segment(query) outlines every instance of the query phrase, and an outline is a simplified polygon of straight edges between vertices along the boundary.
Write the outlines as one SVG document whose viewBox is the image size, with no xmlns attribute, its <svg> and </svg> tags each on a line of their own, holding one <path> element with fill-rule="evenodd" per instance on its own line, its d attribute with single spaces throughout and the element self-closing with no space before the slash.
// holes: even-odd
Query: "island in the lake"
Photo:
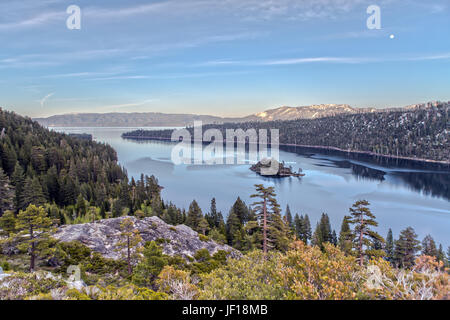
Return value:
<svg viewBox="0 0 450 320">
<path fill-rule="evenodd" d="M 286 167 L 284 161 L 280 163 L 280 162 L 275 159 L 271 159 L 265 158 L 250 167 L 250 171 L 251 170 L 262 176 L 271 177 L 288 177 L 292 176 L 297 177 L 302 177 L 306 175 L 302 173 L 302 169 L 299 169 L 298 172 L 293 172 L 291 167 Z M 276 168 L 278 163 L 278 171 L 272 170 L 271 171 L 271 167 Z M 272 161 L 276 161 L 273 167 L 272 165 Z M 267 171 L 263 172 L 265 168 Z"/>
</svg>

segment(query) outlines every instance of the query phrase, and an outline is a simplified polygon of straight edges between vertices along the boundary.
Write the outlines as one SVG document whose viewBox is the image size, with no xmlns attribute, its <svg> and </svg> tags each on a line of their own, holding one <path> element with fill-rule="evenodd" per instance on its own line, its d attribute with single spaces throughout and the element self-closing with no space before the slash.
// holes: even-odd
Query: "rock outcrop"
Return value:
<svg viewBox="0 0 450 320">
<path fill-rule="evenodd" d="M 241 254 L 229 246 L 219 244 L 211 240 L 207 241 L 201 240 L 198 233 L 194 231 L 189 227 L 182 225 L 174 226 L 167 224 L 158 217 L 150 217 L 139 219 L 132 217 L 128 217 L 132 219 L 143 240 L 140 246 L 149 241 L 158 241 L 162 245 L 164 253 L 171 256 L 178 255 L 186 258 L 194 256 L 197 251 L 204 248 L 208 250 L 211 255 L 220 250 L 229 251 L 232 257 L 237 257 Z M 120 217 L 118 218 L 106 219 L 91 223 L 72 225 L 65 225 L 59 228 L 53 237 L 63 242 L 77 241 L 97 252 L 101 253 L 104 257 L 114 259 L 120 259 L 121 253 L 116 250 L 120 237 L 121 230 L 120 227 L 121 223 L 126 217 Z"/>
</svg>

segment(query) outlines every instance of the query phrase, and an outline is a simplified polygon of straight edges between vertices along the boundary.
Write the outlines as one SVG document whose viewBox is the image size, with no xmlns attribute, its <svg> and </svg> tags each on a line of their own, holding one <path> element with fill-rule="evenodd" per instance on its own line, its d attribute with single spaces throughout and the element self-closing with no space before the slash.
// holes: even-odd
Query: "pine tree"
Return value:
<svg viewBox="0 0 450 320">
<path fill-rule="evenodd" d="M 0 217 L 0 236 L 10 237 L 12 234 L 16 233 L 16 218 L 13 211 L 7 211 L 1 216 Z"/>
<path fill-rule="evenodd" d="M 3 167 L 5 173 L 9 175 L 9 176 L 13 173 L 17 160 L 17 156 L 15 151 L 8 140 L 3 145 L 0 141 L 0 167 Z"/>
<path fill-rule="evenodd" d="M 198 225 L 198 229 L 201 234 L 206 235 L 207 233 L 210 229 L 208 221 L 207 222 L 206 218 L 202 218 L 199 223 Z"/>
<path fill-rule="evenodd" d="M 337 234 L 336 234 L 335 230 L 333 230 L 332 235 L 332 244 L 335 246 L 339 245 L 338 244 Z"/>
<path fill-rule="evenodd" d="M 237 216 L 239 220 L 241 225 L 245 225 L 248 221 L 249 211 L 244 201 L 243 203 L 239 196 L 233 205 L 231 210 L 233 210 Z"/>
<path fill-rule="evenodd" d="M 311 240 L 312 236 L 312 231 L 310 221 L 308 214 L 305 214 L 304 218 L 302 220 L 302 228 L 301 232 L 302 238 L 301 238 L 305 244 L 308 244 L 308 240 Z"/>
<path fill-rule="evenodd" d="M 205 217 L 209 224 L 210 228 L 217 228 L 219 223 L 218 219 L 218 215 L 216 205 L 216 199 L 212 197 L 210 209 L 209 213 L 207 213 L 206 212 Z"/>
<path fill-rule="evenodd" d="M 392 263 L 394 262 L 394 244 L 393 233 L 391 229 L 389 229 L 386 239 L 385 249 L 387 260 Z"/>
<path fill-rule="evenodd" d="M 320 247 L 321 250 L 324 250 L 324 243 L 333 243 L 333 236 L 329 219 L 328 215 L 324 213 L 323 212 L 320 220 L 316 227 L 315 231 L 312 238 L 312 244 L 316 246 Z"/>
<path fill-rule="evenodd" d="M 238 247 L 236 247 L 236 242 L 239 242 L 234 239 L 235 237 L 238 233 L 240 234 L 242 226 L 238 217 L 236 213 L 231 209 L 227 218 L 226 227 L 226 236 L 228 244 L 232 246 L 237 249 L 241 249 Z"/>
<path fill-rule="evenodd" d="M 132 282 L 137 285 L 142 287 L 144 286 L 148 287 L 152 287 L 157 277 L 165 266 L 168 264 L 168 258 L 164 255 L 161 247 L 157 245 L 155 241 L 146 242 L 143 252 L 144 259 L 134 268 L 132 278 Z"/>
<path fill-rule="evenodd" d="M 298 216 L 298 214 L 297 213 L 294 219 L 294 225 L 297 238 L 301 240 L 306 244 L 308 244 L 308 240 L 310 240 L 312 236 L 312 234 L 310 222 L 309 218 L 307 214 L 304 216 Z"/>
<path fill-rule="evenodd" d="M 416 254 L 420 249 L 420 242 L 417 238 L 417 235 L 412 227 L 408 227 L 400 233 L 399 239 L 395 241 L 395 261 L 398 266 L 404 268 L 411 268 L 415 262 Z"/>
<path fill-rule="evenodd" d="M 323 237 L 321 233 L 322 231 L 319 221 L 316 225 L 316 227 L 311 240 L 311 245 L 316 246 L 318 246 L 322 251 L 323 249 Z"/>
<path fill-rule="evenodd" d="M 326 213 L 322 213 L 321 219 L 320 222 L 321 233 L 322 237 L 322 241 L 325 242 L 332 243 L 332 231 L 330 222 L 329 217 Z"/>
<path fill-rule="evenodd" d="M 196 231 L 200 231 L 199 228 L 199 224 L 201 220 L 203 217 L 201 209 L 198 204 L 194 199 L 190 204 L 186 219 L 186 224 L 194 230 Z"/>
<path fill-rule="evenodd" d="M 433 257 L 437 257 L 438 256 L 438 252 L 435 241 L 434 240 L 431 235 L 426 235 L 422 242 L 422 254 L 425 255 Z"/>
<path fill-rule="evenodd" d="M 131 218 L 127 217 L 121 222 L 120 227 L 121 231 L 119 237 L 119 242 L 116 244 L 117 248 L 115 249 L 123 254 L 121 255 L 126 257 L 128 274 L 131 275 L 132 273 L 133 265 L 137 260 L 142 249 L 137 246 L 142 240 L 139 231 L 135 228 L 135 224 Z"/>
<path fill-rule="evenodd" d="M 23 169 L 21 165 L 17 162 L 13 173 L 11 177 L 11 181 L 15 188 L 14 205 L 17 213 L 20 207 L 20 202 L 22 198 L 22 193 L 24 188 L 25 180 L 25 174 Z"/>
<path fill-rule="evenodd" d="M 35 260 L 41 249 L 44 249 L 50 237 L 50 234 L 53 230 L 52 226 L 53 222 L 47 215 L 46 211 L 42 207 L 38 207 L 34 205 L 30 205 L 25 211 L 20 211 L 17 217 L 17 221 L 16 228 L 18 233 L 14 235 L 14 240 L 20 243 L 19 247 L 23 250 L 29 252 L 30 256 L 30 272 L 34 271 L 35 267 Z"/>
<path fill-rule="evenodd" d="M 442 244 L 440 244 L 438 249 L 436 259 L 437 257 L 437 261 L 441 261 L 445 263 L 445 255 Z"/>
<path fill-rule="evenodd" d="M 349 209 L 351 216 L 348 223 L 355 225 L 354 230 L 354 241 L 360 265 L 362 266 L 364 262 L 364 255 L 373 256 L 381 256 L 385 253 L 381 250 L 374 250 L 374 242 L 377 241 L 384 243 L 384 239 L 377 233 L 370 228 L 375 227 L 379 226 L 375 219 L 375 215 L 370 211 L 369 207 L 370 203 L 365 200 L 361 200 L 354 203 L 352 207 Z"/>
<path fill-rule="evenodd" d="M 341 228 L 338 241 L 339 247 L 345 254 L 349 255 L 352 253 L 353 243 L 353 236 L 352 231 L 349 224 L 350 217 L 346 216 L 344 216 L 341 226 Z"/>
<path fill-rule="evenodd" d="M 77 214 L 79 217 L 83 217 L 86 215 L 87 211 L 86 201 L 85 200 L 81 193 L 80 193 L 77 198 L 76 207 Z"/>
<path fill-rule="evenodd" d="M 301 231 L 301 227 L 302 221 L 300 220 L 304 218 L 302 217 L 301 219 L 300 217 L 297 212 L 294 217 L 293 223 L 294 231 L 295 229 L 295 234 L 296 238 L 301 239 L 301 234 L 300 229 Z"/>
<path fill-rule="evenodd" d="M 9 178 L 8 177 L 4 172 L 2 168 L 0 166 L 0 217 L 8 210 L 12 210 L 13 208 L 14 193 L 14 189 L 10 182 Z"/>
<path fill-rule="evenodd" d="M 447 249 L 447 253 L 446 264 L 447 267 L 450 267 L 450 245 Z"/>
<path fill-rule="evenodd" d="M 291 212 L 289 205 L 288 204 L 286 208 L 285 219 L 286 221 L 289 227 L 289 228 L 293 228 L 294 227 L 293 224 L 293 220 Z"/>
<path fill-rule="evenodd" d="M 253 198 L 257 198 L 260 200 L 253 203 L 252 206 L 257 216 L 261 226 L 263 234 L 263 250 L 265 257 L 269 249 L 275 246 L 274 242 L 278 242 L 279 246 L 283 244 L 284 239 L 278 237 L 280 236 L 279 231 L 283 228 L 278 220 L 279 216 L 281 219 L 279 205 L 276 199 L 276 195 L 273 187 L 265 187 L 261 184 L 255 185 L 256 193 L 250 196 Z M 280 219 L 282 223 L 284 221 Z"/>
<path fill-rule="evenodd" d="M 23 192 L 22 193 L 22 198 L 20 202 L 20 209 L 25 210 L 31 204 L 39 207 L 44 205 L 46 201 L 39 180 L 36 175 L 34 178 L 26 178 Z"/>
<path fill-rule="evenodd" d="M 269 235 L 272 241 L 274 248 L 280 251 L 287 251 L 289 244 L 289 239 L 288 235 L 290 234 L 290 229 L 286 221 L 282 218 L 281 213 L 278 207 L 273 207 L 273 211 L 270 217 L 269 231 Z"/>
</svg>

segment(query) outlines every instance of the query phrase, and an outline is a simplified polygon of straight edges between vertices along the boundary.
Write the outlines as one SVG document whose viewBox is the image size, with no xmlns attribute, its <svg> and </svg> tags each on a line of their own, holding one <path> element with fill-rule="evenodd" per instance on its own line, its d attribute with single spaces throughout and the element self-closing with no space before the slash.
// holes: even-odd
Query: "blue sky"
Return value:
<svg viewBox="0 0 450 320">
<path fill-rule="evenodd" d="M 450 0 L 160 0 L 156 1 L 124 0 L 78 1 L 74 0 L 0 1 L 0 106 L 32 117 L 77 112 L 142 112 L 193 113 L 229 116 L 241 116 L 284 105 L 295 106 L 325 103 L 346 103 L 356 107 L 393 107 L 435 100 L 450 100 Z M 66 28 L 67 7 L 73 4 L 81 8 L 81 30 L 70 30 Z M 381 6 L 381 30 L 369 30 L 366 25 L 368 6 L 374 4 Z"/>
</svg>

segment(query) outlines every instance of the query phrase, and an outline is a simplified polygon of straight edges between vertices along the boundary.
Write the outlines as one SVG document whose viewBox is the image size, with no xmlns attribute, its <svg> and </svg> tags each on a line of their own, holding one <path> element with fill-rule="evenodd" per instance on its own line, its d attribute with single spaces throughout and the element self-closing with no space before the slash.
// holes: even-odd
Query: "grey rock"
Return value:
<svg viewBox="0 0 450 320">
<path fill-rule="evenodd" d="M 173 226 L 166 223 L 157 217 L 149 217 L 142 219 L 138 219 L 134 217 L 120 217 L 118 218 L 106 219 L 91 223 L 72 225 L 67 225 L 60 227 L 53 237 L 63 242 L 77 241 L 108 258 L 118 260 L 121 256 L 121 252 L 117 252 L 117 244 L 120 240 L 120 235 L 121 231 L 120 226 L 124 218 L 131 218 L 140 234 L 143 240 L 141 246 L 146 242 L 161 239 L 166 240 L 162 243 L 163 253 L 171 256 L 178 255 L 186 258 L 193 257 L 198 250 L 203 249 L 207 249 L 211 255 L 220 250 L 230 252 L 230 257 L 238 257 L 242 254 L 227 245 L 222 245 L 212 241 L 203 241 L 199 239 L 199 234 L 190 228 L 184 225 Z"/>
</svg>

